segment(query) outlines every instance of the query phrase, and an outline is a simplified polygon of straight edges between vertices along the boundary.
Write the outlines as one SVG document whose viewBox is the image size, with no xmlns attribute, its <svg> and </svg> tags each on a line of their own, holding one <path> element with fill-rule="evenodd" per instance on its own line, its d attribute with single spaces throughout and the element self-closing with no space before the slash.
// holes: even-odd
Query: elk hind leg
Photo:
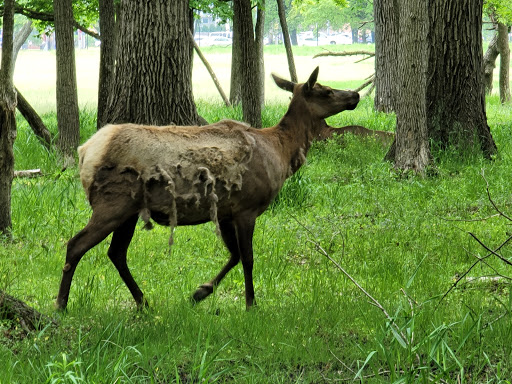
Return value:
<svg viewBox="0 0 512 384">
<path fill-rule="evenodd" d="M 124 222 L 125 218 L 121 217 L 104 219 L 99 215 L 94 212 L 87 225 L 76 235 L 68 242 L 67 246 L 66 261 L 63 270 L 62 278 L 56 303 L 57 309 L 65 309 L 67 305 L 72 279 L 77 266 L 84 254 L 103 240 L 120 225 Z"/>
<path fill-rule="evenodd" d="M 147 307 L 147 303 L 142 292 L 135 281 L 127 265 L 127 251 L 130 243 L 133 237 L 134 232 L 138 219 L 138 215 L 133 215 L 116 229 L 113 234 L 112 240 L 108 250 L 108 256 L 118 271 L 122 279 L 130 291 L 138 307 Z"/>
</svg>

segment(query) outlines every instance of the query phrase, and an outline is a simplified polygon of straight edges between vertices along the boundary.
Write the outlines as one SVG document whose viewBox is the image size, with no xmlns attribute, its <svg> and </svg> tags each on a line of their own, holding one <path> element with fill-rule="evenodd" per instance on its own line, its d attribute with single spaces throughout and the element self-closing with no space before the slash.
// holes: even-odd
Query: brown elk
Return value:
<svg viewBox="0 0 512 384">
<path fill-rule="evenodd" d="M 108 125 L 98 131 L 79 149 L 80 178 L 93 211 L 88 224 L 68 242 L 66 260 L 56 304 L 57 308 L 64 309 L 67 305 L 72 278 L 78 263 L 84 254 L 113 232 L 108 255 L 139 306 L 146 306 L 147 302 L 127 267 L 126 256 L 139 216 L 150 226 L 150 219 L 159 224 L 174 227 L 181 225 L 192 225 L 213 221 L 230 254 L 229 260 L 213 279 L 199 287 L 191 297 L 196 303 L 210 295 L 226 274 L 241 260 L 245 279 L 245 295 L 247 309 L 255 303 L 252 273 L 253 265 L 253 252 L 252 241 L 256 218 L 265 211 L 284 183 L 303 164 L 312 140 L 326 124 L 324 119 L 347 109 L 354 109 L 360 100 L 357 92 L 337 90 L 317 83 L 318 66 L 305 84 L 297 84 L 272 75 L 278 87 L 293 93 L 288 110 L 277 126 L 257 130 L 243 123 L 227 119 L 207 126 L 153 126 L 128 124 Z"/>
<path fill-rule="evenodd" d="M 359 136 L 366 137 L 372 137 L 386 145 L 391 143 L 396 135 L 392 132 L 368 129 L 362 126 L 356 125 L 345 126 L 339 128 L 326 125 L 317 135 L 316 140 L 322 141 L 327 139 L 333 137 L 334 134 L 340 135 L 344 135 L 348 133 Z"/>
</svg>

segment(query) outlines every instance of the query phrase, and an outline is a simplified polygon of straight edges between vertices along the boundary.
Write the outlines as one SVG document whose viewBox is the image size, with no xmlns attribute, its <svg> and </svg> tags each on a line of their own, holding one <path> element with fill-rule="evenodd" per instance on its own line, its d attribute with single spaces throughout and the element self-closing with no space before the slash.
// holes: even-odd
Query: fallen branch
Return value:
<svg viewBox="0 0 512 384">
<path fill-rule="evenodd" d="M 40 169 L 34 169 L 30 170 L 26 170 L 14 171 L 14 177 L 17 178 L 29 178 L 33 177 L 42 176 L 42 173 Z"/>
<path fill-rule="evenodd" d="M 362 51 L 352 51 L 334 52 L 327 50 L 326 52 L 322 52 L 315 55 L 312 57 L 315 58 L 325 56 L 351 56 L 362 55 L 366 55 L 369 57 L 365 58 L 365 59 L 376 56 L 374 52 L 361 50 Z"/>
</svg>

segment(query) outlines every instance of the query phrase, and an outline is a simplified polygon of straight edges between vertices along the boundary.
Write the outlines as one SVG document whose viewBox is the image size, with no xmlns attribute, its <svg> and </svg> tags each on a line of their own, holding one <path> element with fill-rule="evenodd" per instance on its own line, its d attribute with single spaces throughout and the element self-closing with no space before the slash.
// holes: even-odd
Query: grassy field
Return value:
<svg viewBox="0 0 512 384">
<path fill-rule="evenodd" d="M 255 262 L 254 275 L 258 308 L 245 312 L 242 269 L 235 267 L 212 296 L 198 306 L 190 306 L 188 298 L 197 286 L 213 277 L 228 257 L 211 224 L 177 228 L 172 249 L 167 244 L 170 229 L 161 227 L 145 232 L 139 224 L 129 252 L 129 264 L 152 309 L 144 313 L 137 312 L 130 294 L 106 256 L 108 240 L 91 250 L 83 259 L 76 272 L 67 313 L 54 313 L 53 305 L 63 268 L 66 241 L 86 224 L 90 211 L 75 168 L 61 171 L 57 154 L 41 147 L 22 118 L 17 119 L 16 169 L 42 168 L 46 176 L 34 179 L 16 179 L 13 185 L 13 241 L 4 241 L 0 250 L 0 288 L 58 320 L 59 324 L 28 335 L 21 329 L 13 329 L 8 322 L 0 323 L 0 383 L 334 383 L 343 382 L 384 383 L 511 383 L 512 373 L 512 314 L 511 268 L 512 248 L 505 246 L 498 252 L 506 261 L 488 253 L 469 233 L 494 250 L 510 236 L 510 221 L 496 213 L 486 193 L 486 179 L 493 202 L 506 214 L 512 211 L 510 180 L 512 172 L 512 106 L 501 106 L 495 95 L 488 98 L 488 120 L 500 154 L 491 162 L 474 155 L 456 156 L 449 151 L 436 155 L 436 175 L 428 178 L 399 176 L 383 158 L 387 149 L 378 142 L 351 136 L 313 145 L 306 165 L 288 181 L 271 208 L 258 219 L 254 239 Z M 352 89 L 372 72 L 373 63 L 351 64 L 353 59 L 311 59 L 311 49 L 303 49 L 297 59 L 301 80 L 319 63 L 321 82 Z M 95 131 L 95 51 L 78 52 L 82 137 L 83 141 Z M 329 119 L 332 126 L 360 124 L 373 129 L 394 130 L 394 117 L 373 112 L 371 99 L 363 99 L 357 109 Z M 27 79 L 34 71 L 22 76 L 17 68 L 16 84 L 41 113 L 53 111 L 53 84 L 49 70 L 45 79 Z M 197 93 L 199 113 L 211 122 L 223 117 L 240 118 L 240 111 L 222 107 L 217 94 Z M 289 96 L 268 82 L 268 100 L 263 119 L 265 125 L 274 125 L 285 112 Z M 388 311 L 392 322 L 324 255 L 329 255 Z M 284 56 L 269 49 L 266 70 L 286 75 Z M 53 59 L 51 52 L 21 52 L 18 64 L 36 63 L 34 54 L 48 65 Z M 228 62 L 229 54 L 218 49 L 207 52 L 214 65 Z M 194 88 L 209 80 L 196 62 L 194 76 Z M 55 113 L 44 114 L 44 121 L 55 130 Z M 218 75 L 226 83 L 228 74 Z"/>
</svg>

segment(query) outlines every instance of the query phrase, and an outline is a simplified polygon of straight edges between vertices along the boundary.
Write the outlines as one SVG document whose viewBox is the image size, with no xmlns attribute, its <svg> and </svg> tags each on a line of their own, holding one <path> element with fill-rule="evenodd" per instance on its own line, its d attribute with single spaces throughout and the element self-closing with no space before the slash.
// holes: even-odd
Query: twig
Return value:
<svg viewBox="0 0 512 384">
<path fill-rule="evenodd" d="M 472 233 L 470 232 L 468 232 L 470 236 L 471 236 L 484 248 L 489 252 L 494 255 L 507 264 L 511 266 L 512 266 L 512 262 L 511 262 L 499 254 L 495 251 L 492 250 L 487 246 Z"/>
<path fill-rule="evenodd" d="M 14 177 L 17 178 L 29 178 L 38 176 L 42 176 L 42 173 L 40 169 L 34 169 L 30 170 L 26 170 L 14 171 Z"/>
<path fill-rule="evenodd" d="M 355 91 L 353 92 L 358 92 L 365 88 L 371 84 L 373 84 L 375 79 L 375 74 L 373 74 L 368 81 L 365 82 L 357 88 L 353 90 Z"/>
</svg>

